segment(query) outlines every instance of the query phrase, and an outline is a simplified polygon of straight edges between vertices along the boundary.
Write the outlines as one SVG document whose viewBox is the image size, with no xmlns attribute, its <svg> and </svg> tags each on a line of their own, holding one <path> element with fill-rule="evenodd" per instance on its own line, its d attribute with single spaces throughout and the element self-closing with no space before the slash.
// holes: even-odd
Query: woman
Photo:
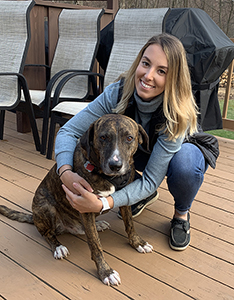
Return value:
<svg viewBox="0 0 234 300">
<path fill-rule="evenodd" d="M 151 154 L 145 153 L 139 149 L 134 158 L 135 166 L 138 171 L 143 171 L 142 176 L 137 176 L 131 184 L 107 197 L 106 205 L 112 208 L 127 205 L 132 205 L 133 217 L 140 214 L 146 206 L 154 202 L 158 198 L 157 189 L 166 175 L 168 188 L 174 199 L 175 204 L 169 240 L 170 247 L 175 250 L 185 250 L 190 242 L 189 210 L 196 195 L 203 181 L 203 177 L 208 165 L 200 149 L 192 143 L 183 143 L 186 136 L 194 134 L 197 130 L 197 109 L 192 93 L 190 77 L 185 51 L 182 44 L 177 38 L 163 33 L 150 39 L 143 47 L 129 70 L 121 80 L 108 86 L 103 93 L 99 96 L 84 109 L 65 124 L 59 131 L 56 139 L 55 154 L 61 180 L 69 202 L 76 209 L 82 213 L 87 212 L 99 212 L 103 209 L 104 205 L 92 191 L 92 187 L 81 177 L 72 172 L 73 160 L 73 155 L 77 140 L 88 128 L 90 124 L 103 115 L 110 113 L 126 114 L 140 123 L 149 135 Z"/>
</svg>

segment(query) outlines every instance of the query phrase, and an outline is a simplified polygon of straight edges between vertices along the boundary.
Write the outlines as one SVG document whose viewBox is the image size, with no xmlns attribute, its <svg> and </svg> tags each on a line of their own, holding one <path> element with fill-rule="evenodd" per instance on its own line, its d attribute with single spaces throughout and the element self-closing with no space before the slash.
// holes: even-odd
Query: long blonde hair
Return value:
<svg viewBox="0 0 234 300">
<path fill-rule="evenodd" d="M 186 133 L 191 134 L 197 131 L 197 107 L 192 92 L 191 82 L 189 70 L 186 58 L 186 54 L 182 43 L 175 37 L 165 33 L 153 37 L 143 46 L 129 70 L 120 76 L 125 78 L 122 96 L 120 101 L 113 112 L 123 114 L 128 104 L 130 98 L 134 92 L 135 88 L 135 73 L 137 68 L 146 49 L 151 45 L 156 44 L 161 46 L 167 58 L 168 64 L 168 70 L 166 80 L 163 103 L 163 111 L 166 118 L 166 123 L 163 129 L 168 135 L 169 140 L 184 136 Z"/>
</svg>

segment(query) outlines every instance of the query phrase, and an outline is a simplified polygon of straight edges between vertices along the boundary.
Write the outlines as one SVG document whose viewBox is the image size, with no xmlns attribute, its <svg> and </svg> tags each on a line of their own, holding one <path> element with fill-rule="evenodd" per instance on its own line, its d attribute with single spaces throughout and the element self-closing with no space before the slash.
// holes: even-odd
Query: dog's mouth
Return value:
<svg viewBox="0 0 234 300">
<path fill-rule="evenodd" d="M 130 176 L 131 178 L 132 169 L 130 166 L 128 169 L 124 168 L 122 168 L 118 171 L 112 172 L 106 172 L 101 175 L 104 179 L 108 180 L 115 188 L 116 191 L 119 190 L 127 185 L 129 182 Z"/>
<path fill-rule="evenodd" d="M 125 174 L 129 171 L 130 167 L 129 165 L 118 162 L 114 163 L 113 161 L 107 161 L 107 162 L 102 164 L 101 167 L 102 170 L 105 175 L 110 176 L 121 176 Z"/>
</svg>

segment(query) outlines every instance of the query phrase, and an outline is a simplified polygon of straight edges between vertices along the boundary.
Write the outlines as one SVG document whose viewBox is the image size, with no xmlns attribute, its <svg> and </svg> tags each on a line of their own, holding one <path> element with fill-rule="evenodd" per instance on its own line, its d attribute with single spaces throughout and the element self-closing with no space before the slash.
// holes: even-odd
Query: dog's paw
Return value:
<svg viewBox="0 0 234 300">
<path fill-rule="evenodd" d="M 154 246 L 150 245 L 147 241 L 146 244 L 142 246 L 140 244 L 136 249 L 137 251 L 141 253 L 151 253 L 153 249 L 153 247 Z"/>
<path fill-rule="evenodd" d="M 95 222 L 96 224 L 96 228 L 98 232 L 101 232 L 105 230 L 110 229 L 110 227 L 111 227 L 109 223 L 103 220 L 100 220 Z"/>
<path fill-rule="evenodd" d="M 114 269 L 113 271 L 108 277 L 104 278 L 103 283 L 109 286 L 112 285 L 119 286 L 117 285 L 121 284 L 121 281 L 120 276 Z"/>
<path fill-rule="evenodd" d="M 55 248 L 57 249 L 54 252 L 54 258 L 57 259 L 62 259 L 68 256 L 69 255 L 70 255 L 69 251 L 68 250 L 65 246 L 61 245 Z"/>
</svg>

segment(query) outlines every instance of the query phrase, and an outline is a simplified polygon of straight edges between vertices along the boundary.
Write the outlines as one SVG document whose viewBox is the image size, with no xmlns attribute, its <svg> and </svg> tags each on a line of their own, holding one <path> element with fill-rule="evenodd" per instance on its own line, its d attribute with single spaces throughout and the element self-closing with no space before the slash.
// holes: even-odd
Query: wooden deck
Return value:
<svg viewBox="0 0 234 300">
<path fill-rule="evenodd" d="M 160 299 L 202 299 L 206 300 L 223 299 L 234 299 L 234 145 L 234 141 L 219 138 L 221 154 L 218 160 L 216 171 L 210 168 L 205 176 L 205 180 L 194 202 L 191 213 L 191 244 L 186 251 L 177 252 L 170 249 L 168 243 L 168 235 L 173 209 L 173 201 L 164 182 L 159 189 L 160 196 L 158 201 L 146 209 L 135 221 L 136 228 L 142 237 L 155 247 L 153 253 L 144 255 L 138 253 L 128 245 L 122 221 L 117 218 L 115 210 L 102 217 L 111 224 L 111 230 L 99 234 L 101 239 L 107 262 L 121 274 L 122 284 L 117 287 L 106 287 L 97 277 L 95 266 L 90 257 L 90 253 L 85 238 L 81 236 L 64 235 L 59 238 L 62 243 L 67 246 L 71 254 L 68 258 L 62 261 L 55 260 L 47 244 L 33 225 L 19 223 L 0 216 L 0 299 L 14 300 L 37 299 L 96 299 Z M 0 203 L 18 210 L 30 211 L 34 192 L 42 179 L 54 163 L 35 151 L 31 134 L 21 134 L 16 132 L 15 115 L 7 112 L 4 140 L 0 142 Z"/>
</svg>

